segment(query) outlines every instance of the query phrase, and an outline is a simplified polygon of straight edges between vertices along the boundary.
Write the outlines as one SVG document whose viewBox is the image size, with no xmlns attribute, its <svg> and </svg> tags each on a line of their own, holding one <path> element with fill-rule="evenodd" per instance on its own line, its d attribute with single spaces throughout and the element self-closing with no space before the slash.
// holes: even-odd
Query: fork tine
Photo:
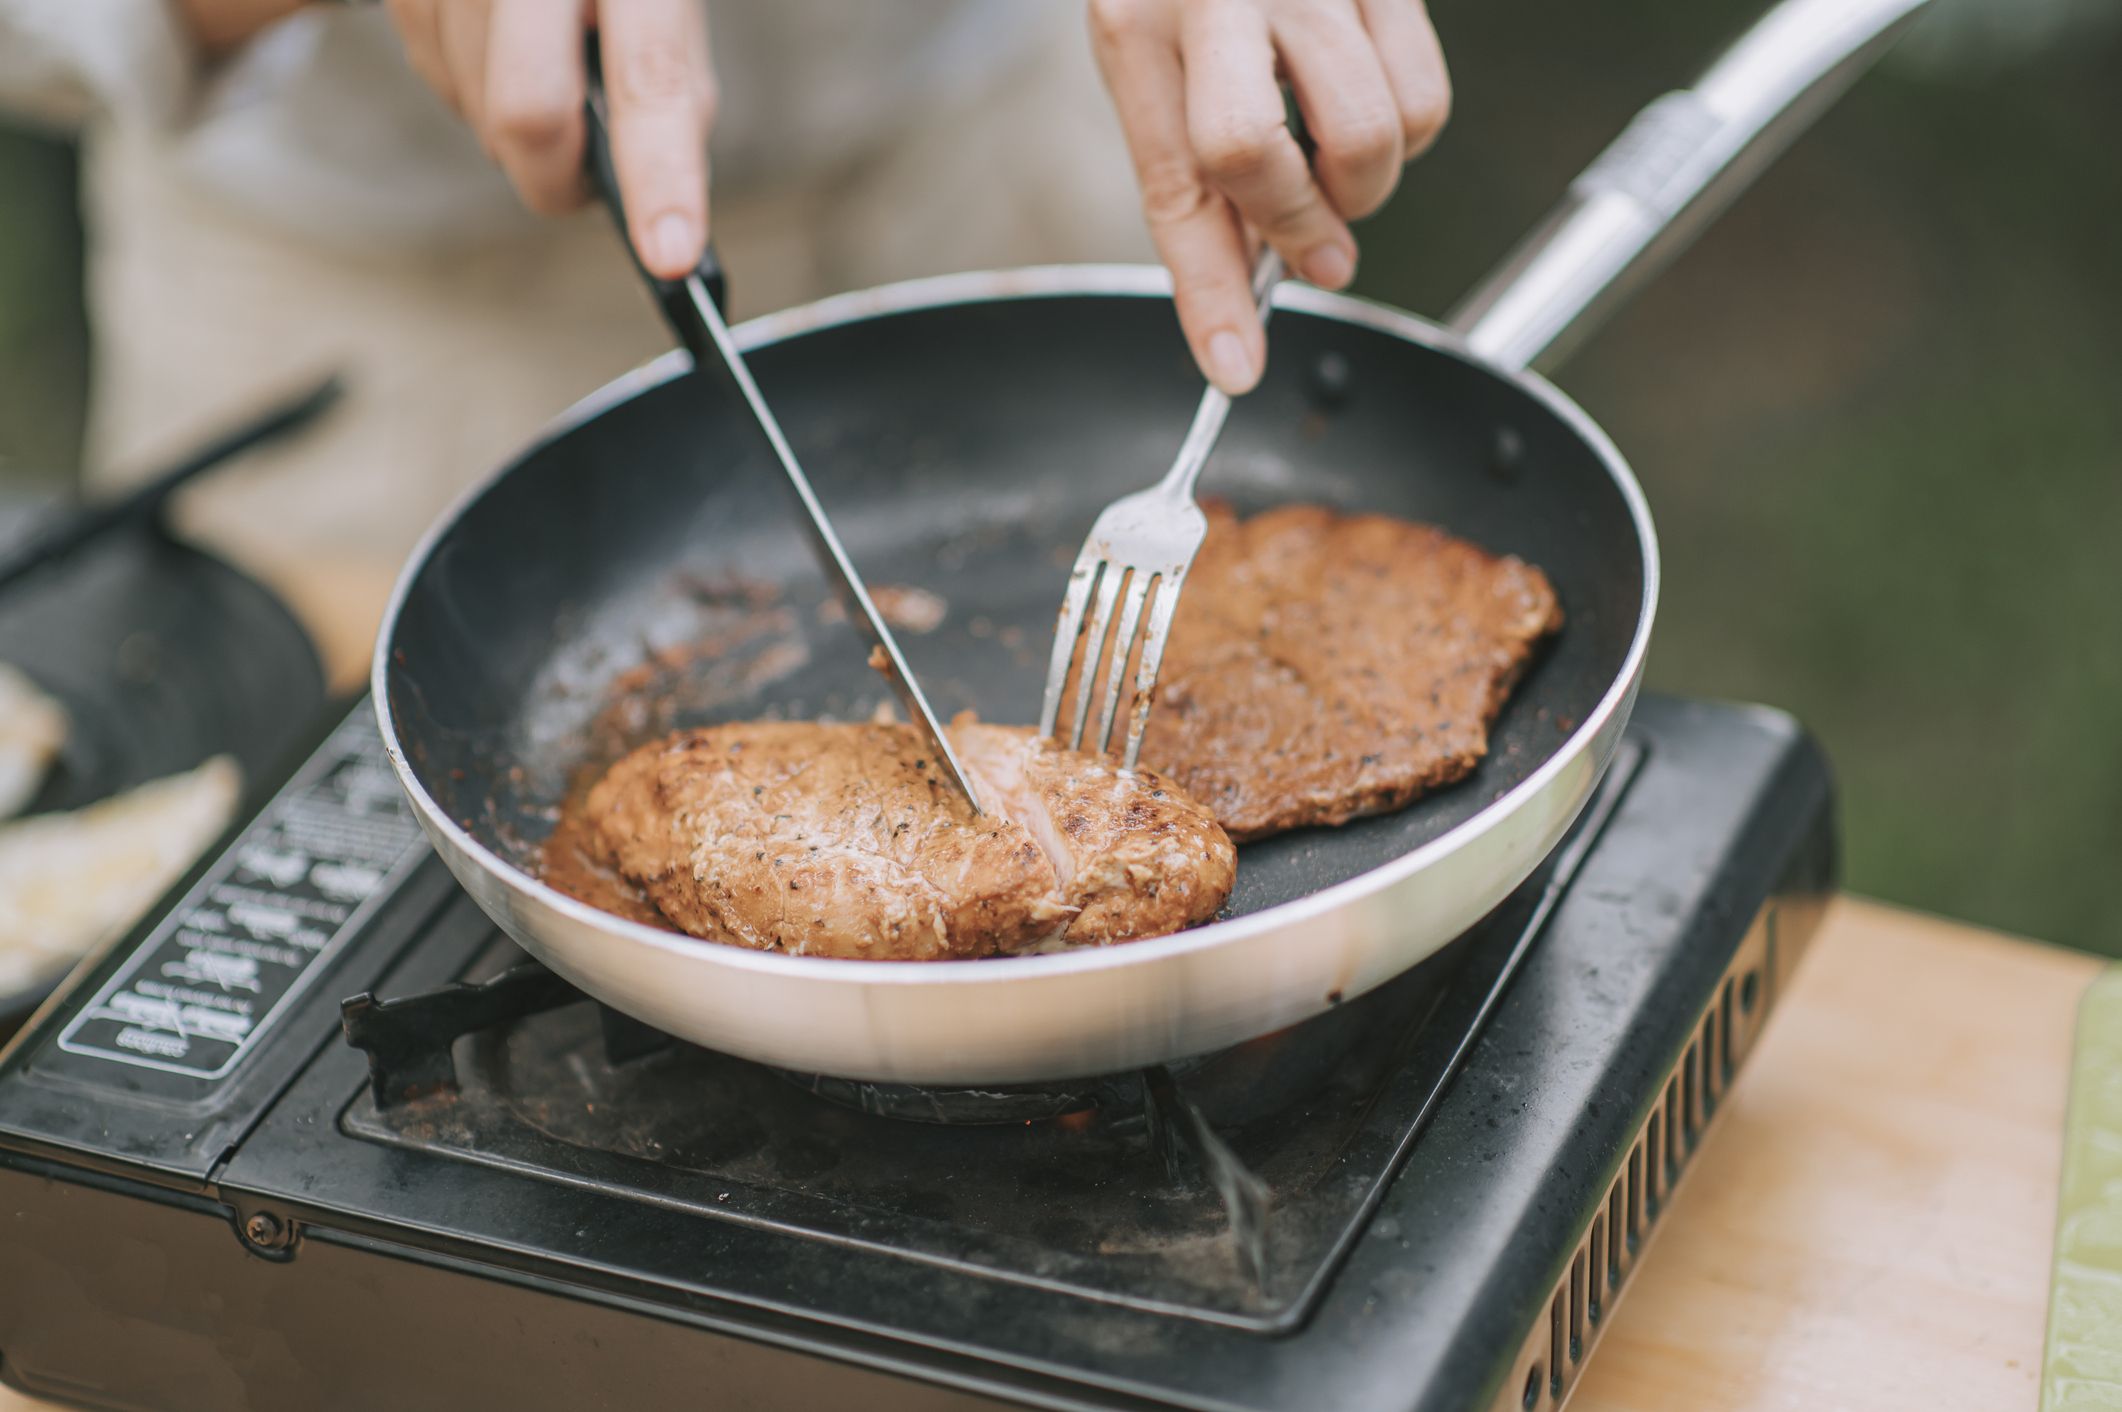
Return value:
<svg viewBox="0 0 2122 1412">
<path fill-rule="evenodd" d="M 1073 723 L 1067 742 L 1068 748 L 1080 750 L 1109 630 L 1114 606 L 1125 571 L 1124 566 L 1107 562 L 1098 585 L 1095 605 L 1084 641 L 1084 654 L 1073 706 Z"/>
<path fill-rule="evenodd" d="M 1176 571 L 1161 575 L 1158 580 L 1155 601 L 1151 608 L 1136 681 L 1135 695 L 1131 705 L 1123 768 L 1132 772 L 1136 767 L 1149 715 L 1155 704 L 1155 689 L 1183 581 L 1190 566 L 1182 564 Z"/>
<path fill-rule="evenodd" d="M 1113 637 L 1111 663 L 1105 679 L 1104 699 L 1096 732 L 1090 743 L 1091 754 L 1103 754 L 1109 749 L 1114 721 L 1144 604 L 1149 597 L 1155 577 L 1137 568 L 1128 581 L 1125 599 Z"/>
<path fill-rule="evenodd" d="M 1093 548 L 1087 544 L 1073 567 L 1056 628 L 1043 701 L 1040 726 L 1041 736 L 1053 737 L 1075 647 L 1086 625 L 1085 613 L 1093 586 L 1103 565 Z"/>
</svg>

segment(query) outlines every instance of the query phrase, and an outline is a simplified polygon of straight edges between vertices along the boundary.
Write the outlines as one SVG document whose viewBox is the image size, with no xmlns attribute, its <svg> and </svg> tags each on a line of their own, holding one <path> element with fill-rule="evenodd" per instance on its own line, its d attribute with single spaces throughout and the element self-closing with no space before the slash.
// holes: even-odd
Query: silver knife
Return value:
<svg viewBox="0 0 2122 1412">
<path fill-rule="evenodd" d="M 752 422 L 778 462 L 818 560 L 850 619 L 872 644 L 871 664 L 884 674 L 907 715 L 935 751 L 951 781 L 965 795 L 976 815 L 985 812 L 980 798 L 824 510 L 729 331 L 715 296 L 722 282 L 720 265 L 710 247 L 696 270 L 681 281 L 666 281 L 641 270 L 666 319 L 693 357 L 696 371 L 708 377 L 725 374 L 740 392 L 752 414 Z M 632 251 L 610 153 L 605 101 L 594 33 L 588 43 L 587 148 L 592 178 Z"/>
</svg>

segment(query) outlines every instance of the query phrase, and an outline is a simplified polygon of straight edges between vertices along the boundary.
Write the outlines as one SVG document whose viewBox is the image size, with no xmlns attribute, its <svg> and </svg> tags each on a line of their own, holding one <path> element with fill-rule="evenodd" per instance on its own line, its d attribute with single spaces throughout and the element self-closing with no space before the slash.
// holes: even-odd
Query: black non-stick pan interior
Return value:
<svg viewBox="0 0 2122 1412">
<path fill-rule="evenodd" d="M 615 405 L 530 451 L 466 508 L 415 574 L 389 644 L 390 706 L 413 769 L 440 806 L 503 857 L 525 864 L 583 763 L 671 726 L 760 716 L 865 718 L 888 696 L 854 631 L 832 613 L 773 467 L 735 429 L 741 411 L 682 376 Z M 1047 650 L 1069 563 L 1099 508 L 1163 472 L 1201 392 L 1165 299 L 1075 294 L 932 306 L 816 330 L 755 351 L 751 364 L 868 583 L 922 587 L 945 601 L 941 626 L 901 637 L 911 663 L 942 715 L 968 709 L 1001 723 L 1035 720 Z M 1231 913 L 1254 912 L 1370 870 L 1461 824 L 1544 762 L 1618 678 L 1642 607 L 1645 565 L 1634 519 L 1600 456 L 1559 413 L 1506 378 L 1376 328 L 1286 309 L 1274 319 L 1269 376 L 1234 412 L 1201 487 L 1246 509 L 1306 500 L 1421 519 L 1543 567 L 1557 587 L 1569 621 L 1497 723 L 1489 758 L 1469 781 L 1395 815 L 1262 841 L 1244 849 Z M 665 709 L 612 710 L 614 680 L 629 672 L 636 704 L 661 699 Z"/>
</svg>

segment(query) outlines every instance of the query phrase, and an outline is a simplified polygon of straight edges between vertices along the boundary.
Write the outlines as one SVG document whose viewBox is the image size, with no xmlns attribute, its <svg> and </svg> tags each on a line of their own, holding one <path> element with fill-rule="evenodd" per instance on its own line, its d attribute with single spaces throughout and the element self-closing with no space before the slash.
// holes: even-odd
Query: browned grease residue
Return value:
<svg viewBox="0 0 2122 1412">
<path fill-rule="evenodd" d="M 909 585 L 880 584 L 869 587 L 871 601 L 885 621 L 892 628 L 917 634 L 933 633 L 942 623 L 948 614 L 948 601 L 926 589 Z M 834 624 L 846 621 L 846 611 L 836 599 L 829 599 L 820 605 L 817 615 L 821 623 Z"/>
<path fill-rule="evenodd" d="M 621 876 L 604 861 L 586 807 L 587 789 L 574 790 L 561 812 L 559 821 L 540 849 L 538 872 L 543 881 L 571 898 L 628 920 L 664 930 L 675 930 L 638 887 Z"/>
<path fill-rule="evenodd" d="M 613 678 L 606 690 L 606 703 L 590 724 L 582 764 L 595 767 L 597 773 L 638 744 L 675 730 L 680 715 L 723 699 L 750 695 L 799 668 L 808 660 L 808 649 L 793 634 L 794 617 L 786 608 L 754 606 L 741 616 L 693 640 L 665 647 Z"/>
<path fill-rule="evenodd" d="M 710 629 L 696 638 L 654 651 L 638 664 L 617 674 L 605 687 L 603 704 L 588 724 L 552 832 L 531 853 L 535 876 L 569 897 L 631 921 L 665 930 L 675 930 L 645 894 L 608 864 L 587 809 L 588 794 L 612 764 L 635 747 L 672 732 L 687 716 L 727 700 L 752 696 L 806 664 L 809 650 L 795 632 L 795 619 L 775 586 L 738 577 L 693 574 L 682 577 L 678 589 L 709 612 Z"/>
</svg>

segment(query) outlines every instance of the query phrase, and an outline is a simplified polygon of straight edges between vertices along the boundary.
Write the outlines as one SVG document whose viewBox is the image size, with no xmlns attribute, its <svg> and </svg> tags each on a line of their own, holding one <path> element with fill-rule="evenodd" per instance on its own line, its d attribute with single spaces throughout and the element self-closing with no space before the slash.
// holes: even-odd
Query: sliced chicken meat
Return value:
<svg viewBox="0 0 2122 1412">
<path fill-rule="evenodd" d="M 0 661 L 0 819 L 11 817 L 26 808 L 37 794 L 51 766 L 66 741 L 69 725 L 65 710 L 17 668 Z"/>
<path fill-rule="evenodd" d="M 176 882 L 231 821 L 241 793 L 241 771 L 232 758 L 215 756 L 192 771 L 156 780 L 74 812 L 39 815 L 0 826 L 0 997 L 52 980 L 94 946 L 127 927 Z"/>
<path fill-rule="evenodd" d="M 1055 870 L 1060 902 L 1072 917 L 1064 936 L 1069 942 L 1101 944 L 1171 933 L 1210 919 L 1220 909 L 1234 883 L 1235 848 L 1207 810 L 1154 771 L 1122 772 L 1110 760 L 1064 749 L 1030 729 L 959 722 L 950 731 L 962 762 L 987 786 L 982 799 L 1032 835 Z"/>
<path fill-rule="evenodd" d="M 585 818 L 592 848 L 674 925 L 697 936 L 790 953 L 871 959 L 943 959 L 1019 952 L 1055 942 L 1103 944 L 1160 934 L 1209 920 L 1227 897 L 1234 877 L 1234 848 L 1208 812 L 1154 772 L 1123 773 L 1107 762 L 1059 749 L 1030 730 L 960 721 L 951 728 L 954 745 L 982 785 L 990 812 L 978 816 L 940 775 L 931 751 L 911 726 L 762 722 L 684 731 L 635 751 L 615 764 L 586 797 Z"/>
</svg>

